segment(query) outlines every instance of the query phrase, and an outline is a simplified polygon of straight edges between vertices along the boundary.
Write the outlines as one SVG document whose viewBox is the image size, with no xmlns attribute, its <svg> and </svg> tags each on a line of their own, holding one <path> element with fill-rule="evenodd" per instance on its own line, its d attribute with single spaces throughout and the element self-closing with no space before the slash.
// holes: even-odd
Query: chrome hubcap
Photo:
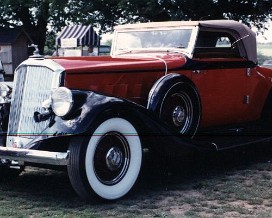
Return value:
<svg viewBox="0 0 272 218">
<path fill-rule="evenodd" d="M 129 145 L 125 137 L 121 134 L 117 132 L 109 132 L 101 137 L 96 147 L 93 163 L 94 165 L 94 170 L 98 180 L 102 183 L 106 185 L 114 185 L 121 181 L 126 174 L 129 167 L 130 161 L 130 152 Z"/>
<path fill-rule="evenodd" d="M 185 92 L 177 92 L 167 97 L 163 103 L 163 106 L 161 107 L 160 116 L 163 120 L 175 128 L 182 134 L 186 134 L 188 130 L 189 130 L 193 119 L 193 115 L 194 111 L 193 104 L 191 100 L 189 95 Z"/>
<path fill-rule="evenodd" d="M 177 108 L 174 108 L 172 115 L 173 123 L 176 124 L 174 125 L 178 127 L 184 122 L 185 116 L 185 111 L 183 107 L 179 106 L 175 107 Z"/>
<path fill-rule="evenodd" d="M 112 171 L 116 170 L 121 166 L 123 157 L 121 150 L 117 147 L 112 147 L 114 148 L 111 148 L 108 152 L 106 156 L 106 163 L 109 169 Z"/>
</svg>

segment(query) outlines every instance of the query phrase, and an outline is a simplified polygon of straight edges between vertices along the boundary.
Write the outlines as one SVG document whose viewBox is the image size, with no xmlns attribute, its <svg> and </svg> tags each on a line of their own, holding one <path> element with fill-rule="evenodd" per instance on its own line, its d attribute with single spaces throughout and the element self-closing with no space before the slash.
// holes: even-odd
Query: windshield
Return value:
<svg viewBox="0 0 272 218">
<path fill-rule="evenodd" d="M 115 43 L 115 53 L 129 52 L 146 49 L 152 50 L 153 49 L 187 49 L 189 45 L 190 37 L 191 39 L 192 29 L 169 29 L 163 30 L 153 29 L 151 30 L 135 31 L 119 32 L 117 33 Z"/>
</svg>

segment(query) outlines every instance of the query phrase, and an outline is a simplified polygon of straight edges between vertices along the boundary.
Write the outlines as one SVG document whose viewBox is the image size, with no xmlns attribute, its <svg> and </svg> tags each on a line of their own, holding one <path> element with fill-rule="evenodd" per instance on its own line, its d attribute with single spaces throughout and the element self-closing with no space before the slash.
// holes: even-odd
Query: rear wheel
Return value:
<svg viewBox="0 0 272 218">
<path fill-rule="evenodd" d="M 79 140 L 71 142 L 69 149 L 71 157 L 68 167 L 68 172 L 71 183 L 76 192 L 84 199 L 90 199 L 93 193 L 104 199 L 111 200 L 120 198 L 127 194 L 133 187 L 139 175 L 142 161 L 142 149 L 140 139 L 135 128 L 128 120 L 121 118 L 110 118 L 99 124 L 91 137 L 85 139 L 78 143 Z"/>
<path fill-rule="evenodd" d="M 178 133 L 185 135 L 189 135 L 193 136 L 196 132 L 198 128 L 200 120 L 200 101 L 195 87 L 188 83 L 184 82 L 178 82 L 173 84 L 163 97 L 159 112 L 160 118 L 174 128 Z"/>
</svg>

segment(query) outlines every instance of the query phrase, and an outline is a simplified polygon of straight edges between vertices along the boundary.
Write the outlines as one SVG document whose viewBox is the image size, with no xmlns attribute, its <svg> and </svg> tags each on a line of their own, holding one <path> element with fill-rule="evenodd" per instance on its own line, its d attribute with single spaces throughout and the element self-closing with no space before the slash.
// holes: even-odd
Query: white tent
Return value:
<svg viewBox="0 0 272 218">
<path fill-rule="evenodd" d="M 82 46 L 99 46 L 100 40 L 99 36 L 94 30 L 92 26 L 74 25 L 76 26 L 67 26 L 63 28 L 63 29 L 56 39 L 56 45 L 61 46 L 62 42 L 63 41 L 70 40 L 76 42 L 75 46 L 73 47 Z"/>
</svg>

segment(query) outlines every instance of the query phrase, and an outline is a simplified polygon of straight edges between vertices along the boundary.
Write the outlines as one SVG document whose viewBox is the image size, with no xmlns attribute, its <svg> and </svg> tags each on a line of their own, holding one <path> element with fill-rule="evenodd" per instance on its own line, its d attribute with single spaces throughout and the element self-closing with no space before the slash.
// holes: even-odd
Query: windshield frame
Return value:
<svg viewBox="0 0 272 218">
<path fill-rule="evenodd" d="M 171 26 L 167 27 L 168 26 L 162 27 L 156 27 L 140 28 L 120 29 L 114 31 L 113 45 L 111 49 L 111 56 L 127 55 L 135 53 L 157 52 L 172 52 L 183 53 L 187 55 L 188 57 L 192 57 L 193 52 L 196 41 L 196 38 L 198 33 L 199 27 L 195 25 L 189 26 L 190 25 L 186 26 L 174 26 L 176 27 Z M 117 50 L 118 45 L 117 44 L 118 34 L 121 33 L 137 32 L 146 31 L 154 31 L 181 30 L 183 29 L 190 29 L 192 30 L 191 34 L 187 48 L 169 48 L 165 47 L 159 48 L 145 48 L 135 49 L 121 50 Z"/>
</svg>

